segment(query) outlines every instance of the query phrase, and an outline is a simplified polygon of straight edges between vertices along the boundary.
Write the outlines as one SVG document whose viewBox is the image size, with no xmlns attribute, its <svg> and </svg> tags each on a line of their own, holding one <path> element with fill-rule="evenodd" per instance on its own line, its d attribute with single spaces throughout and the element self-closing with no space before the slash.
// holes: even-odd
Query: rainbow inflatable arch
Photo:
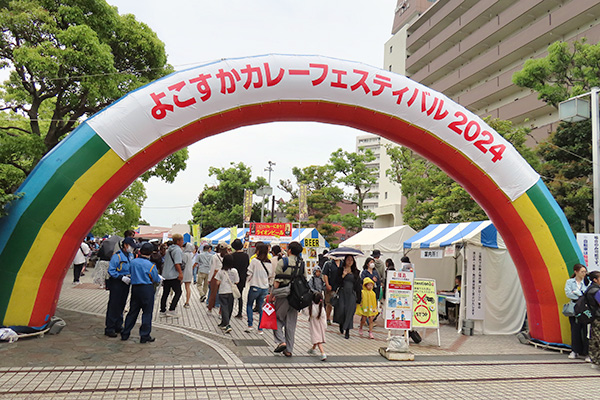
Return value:
<svg viewBox="0 0 600 400">
<path fill-rule="evenodd" d="M 349 126 L 379 135 L 412 149 L 436 164 L 463 186 L 484 209 L 503 237 L 516 264 L 526 299 L 531 337 L 550 342 L 570 343 L 569 323 L 558 309 L 567 301 L 563 288 L 573 265 L 584 260 L 565 217 L 537 174 L 509 143 L 476 116 L 446 97 L 403 76 L 358 63 L 317 56 L 267 55 L 248 58 L 225 60 L 174 73 L 127 95 L 85 122 L 43 158 L 19 190 L 25 195 L 11 206 L 9 216 L 0 220 L 0 319 L 3 325 L 41 327 L 54 315 L 63 280 L 80 242 L 111 201 L 142 173 L 170 154 L 203 138 L 242 126 L 275 121 L 312 121 Z"/>
</svg>

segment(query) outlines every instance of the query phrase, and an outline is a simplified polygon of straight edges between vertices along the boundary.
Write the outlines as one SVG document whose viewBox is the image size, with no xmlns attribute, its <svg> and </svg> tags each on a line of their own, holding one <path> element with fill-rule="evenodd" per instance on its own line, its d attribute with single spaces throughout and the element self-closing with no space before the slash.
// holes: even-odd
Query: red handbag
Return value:
<svg viewBox="0 0 600 400">
<path fill-rule="evenodd" d="M 261 321 L 260 319 L 259 329 L 264 329 L 277 330 L 277 323 L 275 309 L 273 304 L 269 302 L 265 302 L 262 308 Z"/>
</svg>

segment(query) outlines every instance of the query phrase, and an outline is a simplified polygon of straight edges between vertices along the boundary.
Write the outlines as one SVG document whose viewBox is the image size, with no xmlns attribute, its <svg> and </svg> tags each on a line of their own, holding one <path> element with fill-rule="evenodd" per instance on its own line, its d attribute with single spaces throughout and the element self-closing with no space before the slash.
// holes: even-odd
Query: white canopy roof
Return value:
<svg viewBox="0 0 600 400">
<path fill-rule="evenodd" d="M 394 253 L 403 251 L 403 242 L 417 233 L 416 231 L 407 225 L 385 228 L 365 229 L 341 243 L 339 247 L 351 247 L 359 249 L 366 253 L 376 249 L 380 250 L 383 253 Z"/>
</svg>

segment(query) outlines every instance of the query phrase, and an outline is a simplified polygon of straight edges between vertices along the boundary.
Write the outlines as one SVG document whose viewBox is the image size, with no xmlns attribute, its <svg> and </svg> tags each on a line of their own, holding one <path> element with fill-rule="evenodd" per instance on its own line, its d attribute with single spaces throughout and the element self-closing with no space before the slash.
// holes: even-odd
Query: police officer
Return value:
<svg viewBox="0 0 600 400">
<path fill-rule="evenodd" d="M 123 314 L 129 292 L 130 278 L 130 263 L 134 258 L 133 249 L 139 247 L 132 237 L 127 237 L 122 241 L 121 248 L 111 258 L 108 271 L 109 275 L 108 285 L 109 295 L 109 299 L 107 309 L 105 327 L 105 335 L 109 337 L 117 337 L 123 328 Z"/>
<path fill-rule="evenodd" d="M 156 265 L 149 260 L 150 256 L 154 250 L 154 245 L 150 243 L 144 243 L 141 248 L 140 253 L 140 257 L 132 260 L 130 264 L 131 280 L 131 297 L 129 311 L 126 317 L 123 331 L 121 333 L 121 340 L 128 340 L 129 337 L 138 317 L 140 310 L 142 311 L 142 323 L 139 330 L 140 336 L 140 343 L 154 342 L 156 339 L 150 336 L 151 330 L 151 325 L 155 293 L 154 284 L 158 284 L 161 280 L 158 274 Z"/>
</svg>

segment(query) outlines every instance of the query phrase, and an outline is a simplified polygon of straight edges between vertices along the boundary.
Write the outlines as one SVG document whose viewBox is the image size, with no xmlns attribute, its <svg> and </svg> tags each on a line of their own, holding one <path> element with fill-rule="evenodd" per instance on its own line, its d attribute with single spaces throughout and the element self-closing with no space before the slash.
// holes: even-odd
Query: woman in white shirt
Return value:
<svg viewBox="0 0 600 400">
<path fill-rule="evenodd" d="M 256 247 L 256 257 L 250 262 L 247 273 L 248 298 L 247 301 L 247 315 L 248 327 L 245 332 L 253 332 L 253 305 L 256 301 L 256 307 L 259 311 L 259 328 L 262 315 L 262 308 L 264 300 L 269 290 L 269 279 L 273 274 L 273 270 L 272 265 L 268 257 L 269 252 L 268 245 L 259 242 Z M 262 329 L 258 329 L 259 334 L 263 333 Z"/>
<path fill-rule="evenodd" d="M 234 298 L 232 286 L 237 284 L 239 281 L 238 271 L 233 268 L 233 259 L 232 255 L 228 254 L 223 257 L 223 263 L 222 267 L 216 274 L 215 278 L 218 289 L 218 295 L 221 306 L 221 323 L 218 325 L 227 333 L 231 332 L 232 328 L 230 326 L 230 320 L 233 309 Z"/>
<path fill-rule="evenodd" d="M 591 362 L 588 352 L 589 343 L 587 335 L 588 325 L 577 323 L 576 318 L 570 315 L 569 319 L 571 327 L 571 331 L 572 341 L 571 345 L 572 351 L 568 357 L 568 358 L 573 359 L 580 357 L 584 357 L 586 362 Z M 574 269 L 574 273 L 572 277 L 566 281 L 565 288 L 565 295 L 574 303 L 585 292 L 590 284 L 587 278 L 586 280 L 587 271 L 586 267 L 581 264 L 575 264 L 573 268 Z"/>
</svg>

